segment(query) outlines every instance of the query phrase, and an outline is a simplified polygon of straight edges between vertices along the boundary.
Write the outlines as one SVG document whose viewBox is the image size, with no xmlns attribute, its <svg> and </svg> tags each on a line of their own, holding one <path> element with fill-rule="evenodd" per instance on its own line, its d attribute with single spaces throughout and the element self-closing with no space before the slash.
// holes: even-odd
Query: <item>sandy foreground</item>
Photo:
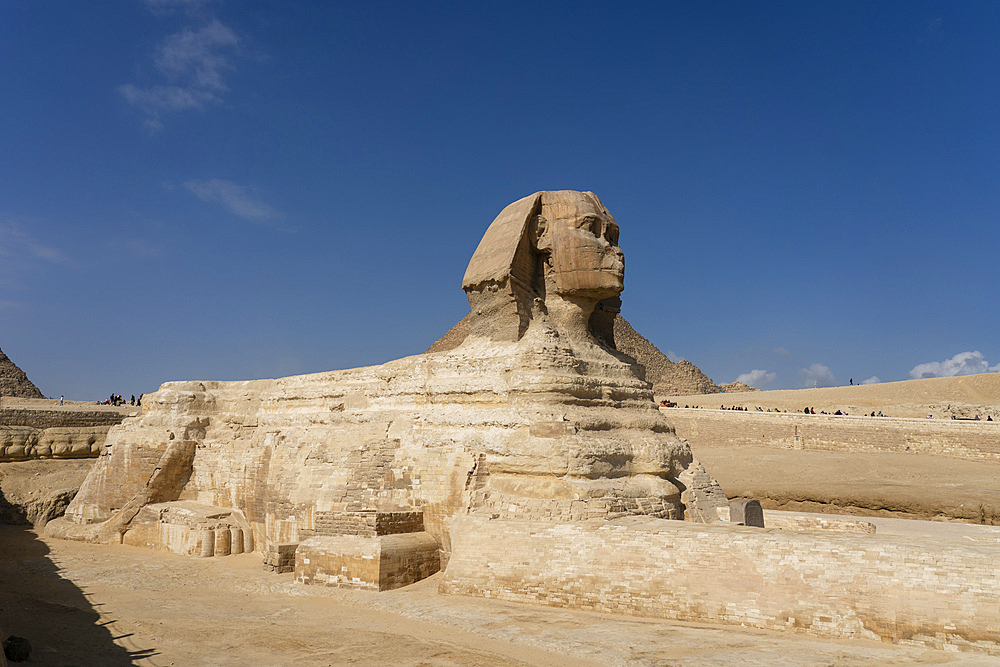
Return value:
<svg viewBox="0 0 1000 667">
<path fill-rule="evenodd" d="M 42 537 L 26 527 L 0 526 L 0 622 L 7 633 L 29 638 L 34 648 L 30 664 L 44 665 L 458 665 L 823 665 L 1000 664 L 999 658 L 869 642 L 824 641 L 809 637 L 721 626 L 675 622 L 439 595 L 436 591 L 440 574 L 402 590 L 380 593 L 297 585 L 290 574 L 276 575 L 262 571 L 259 553 L 206 560 L 126 546 L 90 545 Z"/>
</svg>

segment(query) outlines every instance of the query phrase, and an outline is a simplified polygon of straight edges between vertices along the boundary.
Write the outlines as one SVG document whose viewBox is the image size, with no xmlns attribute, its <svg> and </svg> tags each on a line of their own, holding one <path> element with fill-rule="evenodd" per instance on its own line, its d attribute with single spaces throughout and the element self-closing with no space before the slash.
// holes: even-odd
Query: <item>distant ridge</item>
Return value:
<svg viewBox="0 0 1000 667">
<path fill-rule="evenodd" d="M 0 350 L 0 396 L 8 396 L 24 398 L 44 398 L 43 394 L 27 377 L 25 373 Z"/>
<path fill-rule="evenodd" d="M 656 395 L 686 395 L 719 393 L 725 391 L 753 391 L 752 387 L 738 383 L 722 386 L 718 386 L 691 362 L 684 360 L 673 362 L 648 340 L 637 332 L 620 314 L 614 321 L 614 335 L 617 348 L 635 359 L 646 368 L 646 380 L 650 382 Z M 460 345 L 469 333 L 469 316 L 467 315 L 427 349 L 428 353 L 447 351 Z"/>
</svg>

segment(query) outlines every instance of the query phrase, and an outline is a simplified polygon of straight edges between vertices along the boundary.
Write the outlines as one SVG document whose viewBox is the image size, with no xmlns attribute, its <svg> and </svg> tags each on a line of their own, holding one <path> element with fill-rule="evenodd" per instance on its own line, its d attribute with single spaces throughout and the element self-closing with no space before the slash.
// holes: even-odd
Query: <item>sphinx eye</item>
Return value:
<svg viewBox="0 0 1000 667">
<path fill-rule="evenodd" d="M 616 224 L 610 224 L 607 228 L 606 233 L 606 237 L 609 242 L 614 245 L 618 245 L 619 234 L 619 230 Z"/>
<path fill-rule="evenodd" d="M 592 232 L 596 237 L 600 238 L 604 232 L 602 221 L 598 216 L 586 216 L 581 220 L 580 229 L 588 230 Z"/>
</svg>

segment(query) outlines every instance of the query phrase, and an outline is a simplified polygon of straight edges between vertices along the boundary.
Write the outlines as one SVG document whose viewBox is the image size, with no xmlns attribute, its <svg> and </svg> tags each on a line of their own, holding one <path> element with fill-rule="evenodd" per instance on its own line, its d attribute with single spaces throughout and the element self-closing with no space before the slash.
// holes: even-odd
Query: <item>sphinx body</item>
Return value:
<svg viewBox="0 0 1000 667">
<path fill-rule="evenodd" d="M 143 413 L 110 431 L 104 450 L 64 518 L 48 525 L 51 533 L 64 537 L 206 551 L 209 528 L 235 549 L 237 530 L 244 550 L 257 549 L 275 569 L 288 569 L 300 545 L 323 538 L 394 533 L 420 533 L 420 548 L 447 563 L 451 547 L 448 527 L 458 515 L 573 521 L 640 515 L 671 519 L 716 520 L 715 508 L 727 506 L 727 500 L 658 410 L 640 366 L 614 348 L 611 323 L 619 307 L 625 272 L 616 223 L 593 193 L 539 192 L 509 205 L 491 225 L 470 262 L 464 281 L 472 316 L 469 336 L 455 349 L 405 358 L 377 366 L 278 379 L 238 382 L 168 382 L 143 402 Z M 168 526 L 178 507 L 199 519 L 195 533 Z"/>
</svg>

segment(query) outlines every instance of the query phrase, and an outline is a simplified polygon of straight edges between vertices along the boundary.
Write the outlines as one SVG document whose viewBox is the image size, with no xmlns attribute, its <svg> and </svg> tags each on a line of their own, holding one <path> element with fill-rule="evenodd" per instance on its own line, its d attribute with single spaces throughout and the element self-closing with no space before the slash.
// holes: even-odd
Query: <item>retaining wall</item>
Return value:
<svg viewBox="0 0 1000 667">
<path fill-rule="evenodd" d="M 138 413 L 140 409 L 129 406 L 129 409 L 115 410 L 93 410 L 89 411 L 73 410 L 38 410 L 22 408 L 0 408 L 0 426 L 26 426 L 38 429 L 44 429 L 56 427 L 78 427 L 109 426 L 119 424 L 124 418 Z"/>
<path fill-rule="evenodd" d="M 128 407 L 101 410 L 0 408 L 0 462 L 56 458 L 94 458 L 98 456 L 103 446 L 110 428 L 122 422 L 125 418 L 138 413 L 140 408 Z"/>
<path fill-rule="evenodd" d="M 709 409 L 661 408 L 661 412 L 673 423 L 679 436 L 688 440 L 694 449 L 716 445 L 750 445 L 849 452 L 903 452 L 942 455 L 981 460 L 1000 460 L 1000 422 L 977 422 L 950 420 L 774 413 Z"/>
</svg>

